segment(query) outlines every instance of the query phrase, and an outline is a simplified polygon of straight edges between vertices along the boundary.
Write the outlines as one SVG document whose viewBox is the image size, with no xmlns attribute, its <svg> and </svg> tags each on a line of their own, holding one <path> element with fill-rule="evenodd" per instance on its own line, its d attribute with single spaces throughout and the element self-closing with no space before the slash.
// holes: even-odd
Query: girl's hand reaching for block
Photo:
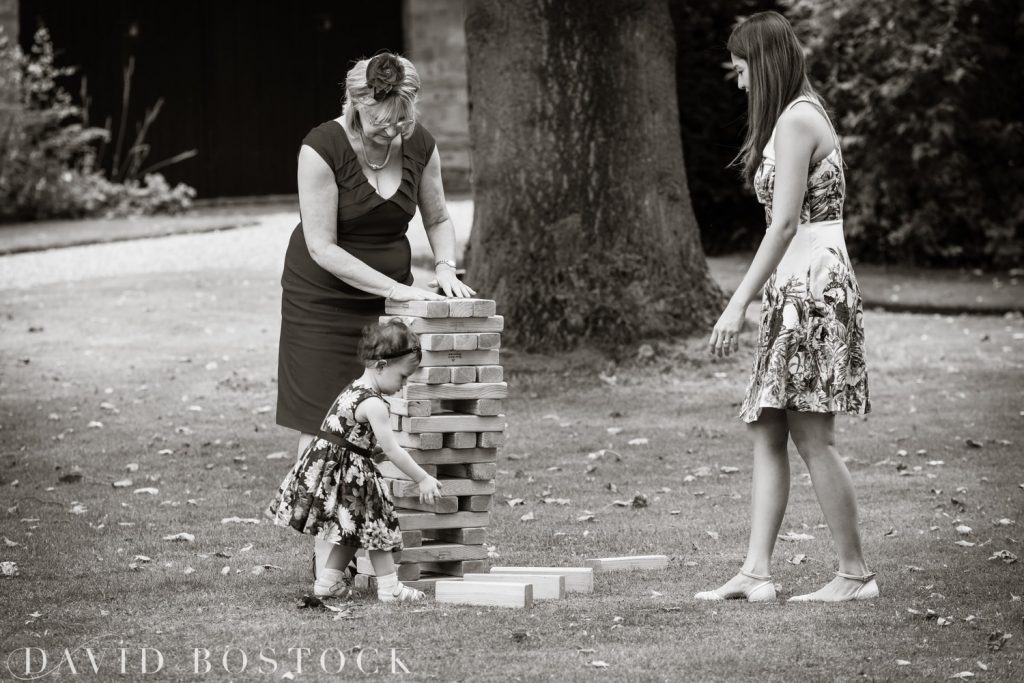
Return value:
<svg viewBox="0 0 1024 683">
<path fill-rule="evenodd" d="M 429 475 L 418 483 L 419 491 L 419 499 L 421 503 L 429 504 L 433 504 L 441 494 L 440 489 L 442 484 L 435 478 Z"/>
</svg>

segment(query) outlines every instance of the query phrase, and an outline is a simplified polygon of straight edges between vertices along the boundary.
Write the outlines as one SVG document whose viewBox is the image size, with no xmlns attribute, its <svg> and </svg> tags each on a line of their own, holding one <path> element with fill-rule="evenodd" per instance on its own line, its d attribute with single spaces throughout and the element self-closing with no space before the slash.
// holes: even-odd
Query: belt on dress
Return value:
<svg viewBox="0 0 1024 683">
<path fill-rule="evenodd" d="M 357 453 L 366 457 L 372 457 L 372 452 L 365 448 L 349 441 L 336 434 L 322 431 L 318 431 L 316 438 L 322 439 L 344 448 L 349 449 Z"/>
</svg>

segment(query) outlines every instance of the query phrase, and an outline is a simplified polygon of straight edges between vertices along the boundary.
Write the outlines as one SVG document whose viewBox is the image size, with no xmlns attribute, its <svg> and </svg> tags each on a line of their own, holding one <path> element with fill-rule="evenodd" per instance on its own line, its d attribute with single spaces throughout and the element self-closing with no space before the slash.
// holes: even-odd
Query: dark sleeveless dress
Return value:
<svg viewBox="0 0 1024 683">
<path fill-rule="evenodd" d="M 314 435 L 339 392 L 362 373 L 363 367 L 357 357 L 357 348 L 363 327 L 376 321 L 383 312 L 384 299 L 348 285 L 317 265 L 308 253 L 300 222 L 291 236 L 284 262 L 278 373 L 277 424 Z M 424 168 L 434 149 L 434 140 L 428 131 L 418 124 L 409 138 L 402 140 L 402 179 L 398 190 L 387 200 L 379 195 L 367 179 L 340 123 L 332 120 L 313 128 L 301 142 L 316 151 L 334 171 L 339 194 L 336 241 L 342 249 L 401 284 L 412 285 L 410 246 L 406 234 L 409 222 L 415 214 L 420 180 Z"/>
</svg>

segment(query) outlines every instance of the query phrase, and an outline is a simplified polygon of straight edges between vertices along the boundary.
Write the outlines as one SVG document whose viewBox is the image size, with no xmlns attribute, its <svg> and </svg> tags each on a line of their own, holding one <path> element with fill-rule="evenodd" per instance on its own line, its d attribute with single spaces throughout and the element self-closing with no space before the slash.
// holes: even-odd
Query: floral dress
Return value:
<svg viewBox="0 0 1024 683">
<path fill-rule="evenodd" d="M 376 443 L 376 437 L 368 422 L 357 422 L 353 414 L 361 402 L 371 397 L 384 398 L 376 391 L 353 381 L 336 398 L 322 424 L 319 432 L 285 478 L 266 512 L 276 525 L 289 526 L 299 531 L 336 544 L 361 547 L 372 550 L 393 551 L 402 550 L 402 538 L 390 491 L 372 456 Z"/>
<path fill-rule="evenodd" d="M 777 268 L 765 283 L 755 360 L 740 415 L 745 422 L 755 422 L 764 407 L 808 412 L 864 414 L 871 411 L 865 359 L 862 298 L 845 246 L 842 219 L 845 184 L 842 159 L 837 137 L 834 151 L 810 168 L 797 232 Z M 756 195 L 765 208 L 767 223 L 771 225 L 775 175 L 774 130 L 753 181 Z M 790 106 L 804 100 L 821 109 L 820 103 L 808 97 L 798 97 Z"/>
</svg>

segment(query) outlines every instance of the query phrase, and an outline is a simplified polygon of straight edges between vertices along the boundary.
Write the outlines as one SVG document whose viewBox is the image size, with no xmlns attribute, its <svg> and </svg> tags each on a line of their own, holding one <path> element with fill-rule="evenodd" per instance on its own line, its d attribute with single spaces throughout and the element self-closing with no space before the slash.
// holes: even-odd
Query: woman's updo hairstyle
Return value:
<svg viewBox="0 0 1024 683">
<path fill-rule="evenodd" d="M 421 351 L 418 336 L 402 320 L 394 319 L 385 323 L 373 324 L 364 327 L 358 350 L 358 357 L 366 367 L 382 367 L 389 360 L 398 358 L 414 353 L 418 363 L 421 356 Z"/>
<path fill-rule="evenodd" d="M 383 52 L 370 59 L 361 59 L 349 70 L 346 77 L 342 111 L 345 122 L 349 129 L 361 132 L 362 128 L 358 108 L 374 108 L 380 120 L 395 121 L 407 120 L 416 122 L 418 115 L 417 104 L 420 87 L 420 80 L 415 66 L 407 58 L 388 52 Z M 407 138 L 416 128 L 412 126 L 402 136 Z"/>
</svg>

